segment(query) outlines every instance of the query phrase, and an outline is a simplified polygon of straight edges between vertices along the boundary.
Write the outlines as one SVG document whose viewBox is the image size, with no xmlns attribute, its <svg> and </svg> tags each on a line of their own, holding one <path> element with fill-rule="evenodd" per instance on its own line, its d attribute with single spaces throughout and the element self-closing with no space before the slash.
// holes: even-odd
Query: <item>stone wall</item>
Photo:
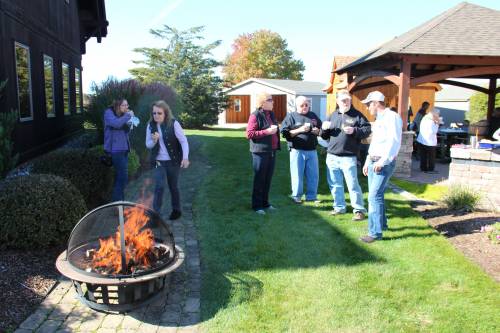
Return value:
<svg viewBox="0 0 500 333">
<path fill-rule="evenodd" d="M 402 133 L 402 138 L 401 147 L 398 155 L 396 161 L 396 167 L 394 172 L 394 176 L 400 178 L 409 178 L 411 175 L 411 167 L 412 159 L 413 145 L 414 131 L 407 131 Z"/>
<path fill-rule="evenodd" d="M 500 149 L 489 150 L 481 149 L 473 149 L 451 148 L 450 153 L 452 160 L 449 170 L 449 184 L 460 184 L 468 186 L 480 192 L 483 196 L 483 200 L 482 205 L 489 209 L 494 208 L 494 210 L 500 211 Z"/>
</svg>

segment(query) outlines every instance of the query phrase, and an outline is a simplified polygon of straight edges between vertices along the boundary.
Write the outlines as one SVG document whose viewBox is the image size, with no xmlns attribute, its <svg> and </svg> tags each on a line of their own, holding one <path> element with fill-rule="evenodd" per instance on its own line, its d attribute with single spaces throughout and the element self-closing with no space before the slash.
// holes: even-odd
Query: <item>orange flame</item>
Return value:
<svg viewBox="0 0 500 333">
<path fill-rule="evenodd" d="M 154 234 L 150 228 L 142 229 L 148 221 L 148 217 L 142 209 L 134 207 L 132 208 L 126 208 L 124 212 L 125 223 L 124 226 L 125 246 L 126 268 L 132 260 L 134 266 L 142 266 L 146 268 L 152 266 L 148 255 L 152 250 L 154 246 Z M 93 268 L 104 268 L 115 274 L 120 273 L 122 269 L 121 261 L 120 242 L 121 244 L 120 228 L 119 225 L 114 235 L 106 239 L 99 239 L 99 248 L 92 260 L 92 264 Z"/>
</svg>

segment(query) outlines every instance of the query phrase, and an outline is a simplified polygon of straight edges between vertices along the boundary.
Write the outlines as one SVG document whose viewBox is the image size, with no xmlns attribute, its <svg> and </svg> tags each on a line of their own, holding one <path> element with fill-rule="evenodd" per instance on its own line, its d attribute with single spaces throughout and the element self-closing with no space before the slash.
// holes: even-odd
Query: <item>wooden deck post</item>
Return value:
<svg viewBox="0 0 500 333">
<path fill-rule="evenodd" d="M 490 124 L 495 105 L 496 87 L 497 77 L 491 77 L 489 83 L 488 95 L 487 114 L 487 119 Z"/>
<path fill-rule="evenodd" d="M 398 96 L 398 112 L 402 119 L 403 123 L 403 131 L 405 131 L 407 127 L 408 100 L 409 99 L 410 87 L 411 63 L 404 57 L 401 62 L 400 78 Z"/>
</svg>

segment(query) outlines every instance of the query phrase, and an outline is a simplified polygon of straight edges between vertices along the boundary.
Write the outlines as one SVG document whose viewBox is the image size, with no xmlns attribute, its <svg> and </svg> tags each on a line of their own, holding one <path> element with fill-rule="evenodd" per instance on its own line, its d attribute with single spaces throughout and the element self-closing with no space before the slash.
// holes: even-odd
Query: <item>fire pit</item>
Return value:
<svg viewBox="0 0 500 333">
<path fill-rule="evenodd" d="M 181 265 L 184 259 L 184 253 L 180 247 L 176 246 L 168 226 L 156 212 L 143 205 L 130 202 L 116 202 L 94 209 L 82 218 L 75 226 L 70 236 L 67 250 L 60 254 L 56 262 L 56 267 L 62 274 L 71 279 L 81 301 L 93 309 L 108 312 L 125 312 L 154 301 L 158 297 L 162 296 L 169 286 L 171 273 Z"/>
</svg>

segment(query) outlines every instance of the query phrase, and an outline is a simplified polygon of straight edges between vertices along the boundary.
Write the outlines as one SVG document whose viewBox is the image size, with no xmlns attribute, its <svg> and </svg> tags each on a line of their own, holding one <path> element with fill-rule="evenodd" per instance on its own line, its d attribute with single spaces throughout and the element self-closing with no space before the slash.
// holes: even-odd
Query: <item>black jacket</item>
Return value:
<svg viewBox="0 0 500 333">
<path fill-rule="evenodd" d="M 343 114 L 338 111 L 338 109 L 331 114 L 329 120 L 331 124 L 329 129 L 321 131 L 321 137 L 326 140 L 329 140 L 327 151 L 330 154 L 341 156 L 354 156 L 358 154 L 361 140 L 368 137 L 371 132 L 371 125 L 364 115 L 353 107 L 351 107 L 348 111 Z M 342 125 L 355 127 L 353 134 L 347 135 L 342 129 Z"/>
<path fill-rule="evenodd" d="M 281 132 L 284 138 L 287 140 L 289 148 L 292 148 L 302 150 L 315 150 L 318 143 L 317 136 L 310 132 L 306 133 L 302 133 L 292 137 L 290 131 L 298 128 L 304 125 L 304 123 L 311 123 L 311 128 L 314 127 L 321 128 L 321 121 L 317 115 L 314 112 L 310 111 L 304 115 L 297 112 L 288 113 L 282 123 L 282 127 Z"/>
<path fill-rule="evenodd" d="M 272 135 L 267 135 L 260 138 L 249 139 L 250 146 L 250 150 L 252 153 L 273 152 L 272 141 Z M 263 130 L 268 128 L 273 124 L 277 126 L 279 125 L 275 118 L 274 112 L 270 112 L 271 123 L 268 122 L 263 112 L 258 109 L 251 113 L 256 116 L 258 130 Z M 276 134 L 274 134 L 278 136 L 278 150 L 280 150 L 279 133 L 279 126 Z"/>
</svg>

